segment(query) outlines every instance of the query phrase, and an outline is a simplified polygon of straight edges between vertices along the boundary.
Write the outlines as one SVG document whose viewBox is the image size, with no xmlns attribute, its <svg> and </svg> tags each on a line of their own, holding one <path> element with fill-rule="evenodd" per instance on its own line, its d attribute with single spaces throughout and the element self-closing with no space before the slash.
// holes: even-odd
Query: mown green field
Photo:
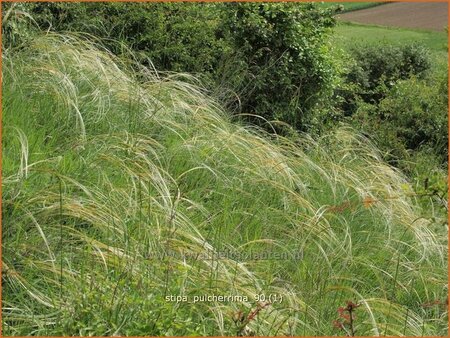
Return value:
<svg viewBox="0 0 450 338">
<path fill-rule="evenodd" d="M 117 58 L 93 43 L 68 35 L 50 34 L 36 38 L 24 48 L 9 51 L 3 57 L 3 196 L 3 334 L 8 335 L 357 335 L 446 335 L 447 266 L 445 220 L 437 213 L 427 217 L 408 180 L 399 170 L 386 164 L 373 144 L 350 128 L 341 128 L 314 141 L 306 135 L 288 139 L 233 122 L 221 107 L 182 75 L 160 76 L 150 69 L 130 66 L 131 61 Z M 194 297 L 207 295 L 245 297 L 240 300 L 193 302 Z M 185 297 L 186 301 L 174 302 L 171 297 Z"/>
<path fill-rule="evenodd" d="M 423 30 L 417 30 L 389 27 L 385 27 L 373 25 L 364 25 L 355 23 L 341 22 L 335 28 L 332 41 L 345 49 L 348 49 L 356 45 L 401 45 L 415 43 L 420 44 L 428 48 L 432 53 L 435 60 L 439 66 L 447 66 L 447 55 L 448 44 L 446 32 L 439 32 Z"/>
</svg>

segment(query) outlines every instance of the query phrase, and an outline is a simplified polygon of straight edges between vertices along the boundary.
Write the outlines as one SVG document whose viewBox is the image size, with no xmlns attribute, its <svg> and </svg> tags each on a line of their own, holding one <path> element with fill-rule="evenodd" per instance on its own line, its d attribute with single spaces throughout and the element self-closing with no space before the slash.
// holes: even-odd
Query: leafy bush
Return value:
<svg viewBox="0 0 450 338">
<path fill-rule="evenodd" d="M 240 108 L 242 112 L 256 114 L 268 119 L 279 119 L 290 124 L 300 130 L 308 129 L 308 118 L 316 107 L 330 96 L 336 73 L 326 40 L 331 28 L 335 23 L 330 11 L 321 10 L 312 4 L 237 3 L 226 5 L 227 15 L 224 24 L 224 30 L 233 44 L 233 51 L 240 61 L 240 71 L 226 81 L 235 89 L 240 97 Z"/>
<path fill-rule="evenodd" d="M 414 191 L 420 196 L 424 196 L 420 200 L 423 206 L 423 210 L 427 211 L 432 216 L 438 213 L 445 219 L 448 213 L 448 165 L 442 163 L 442 159 L 438 158 L 435 154 L 426 149 L 415 152 L 411 156 L 410 168 L 406 168 L 413 184 Z"/>
<path fill-rule="evenodd" d="M 117 54 L 121 54 L 123 46 L 119 42 L 132 49 L 141 64 L 148 65 L 152 63 L 159 70 L 208 73 L 213 71 L 225 50 L 225 44 L 223 40 L 217 37 L 217 17 L 214 4 L 207 4 L 185 3 L 181 4 L 169 3 L 58 3 L 35 3 L 22 5 L 23 10 L 28 11 L 41 30 L 46 30 L 80 32 L 88 33 L 98 38 L 103 39 L 102 43 L 109 49 Z"/>
<path fill-rule="evenodd" d="M 2 45 L 3 53 L 10 48 L 19 45 L 30 38 L 36 31 L 38 29 L 38 25 L 29 12 L 29 4 L 23 3 L 1 3 L 2 11 Z"/>
<path fill-rule="evenodd" d="M 385 98 L 377 105 L 361 105 L 358 112 L 354 117 L 354 123 L 361 126 L 369 134 L 376 138 L 378 144 L 386 151 L 391 152 L 391 160 L 407 159 L 409 150 L 417 151 L 424 148 L 436 154 L 443 163 L 447 160 L 447 148 L 448 136 L 447 117 L 448 113 L 447 98 L 447 77 L 433 80 L 421 80 L 413 76 L 411 79 L 401 81 L 388 91 Z"/>
<path fill-rule="evenodd" d="M 429 53 L 427 49 L 418 45 L 388 46 L 366 46 L 353 49 L 353 55 L 356 62 L 356 67 L 350 71 L 348 77 L 350 81 L 360 84 L 363 89 L 369 93 L 384 85 L 389 88 L 399 80 L 406 79 L 412 75 L 422 75 L 430 68 L 431 64 Z"/>
<path fill-rule="evenodd" d="M 360 45 L 353 48 L 350 53 L 353 61 L 350 65 L 346 78 L 347 86 L 341 90 L 338 94 L 344 97 L 344 102 L 341 108 L 347 116 L 353 114 L 356 110 L 358 105 L 358 101 L 362 101 L 373 104 L 380 102 L 394 85 L 400 80 L 406 80 L 412 76 L 423 77 L 431 67 L 431 61 L 429 52 L 425 47 L 414 44 L 409 45 L 395 46 L 391 45 L 363 46 Z"/>
<path fill-rule="evenodd" d="M 420 81 L 413 77 L 412 79 L 401 82 L 390 91 L 386 98 L 381 101 L 379 107 L 380 118 L 396 127 L 398 137 L 405 145 L 406 149 L 418 149 L 421 147 L 426 146 L 436 150 L 441 155 L 446 156 L 447 150 L 448 133 L 447 118 L 448 105 L 443 92 L 434 86 L 430 86 L 424 81 Z M 443 81 L 446 85 L 447 80 Z M 445 84 L 445 93 L 447 91 Z"/>
</svg>

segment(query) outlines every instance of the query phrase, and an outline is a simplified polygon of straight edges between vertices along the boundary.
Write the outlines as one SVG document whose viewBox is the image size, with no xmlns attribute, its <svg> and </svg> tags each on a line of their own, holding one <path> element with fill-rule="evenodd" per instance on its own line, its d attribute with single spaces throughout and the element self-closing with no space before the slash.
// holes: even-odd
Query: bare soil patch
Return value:
<svg viewBox="0 0 450 338">
<path fill-rule="evenodd" d="M 448 3 L 436 2 L 430 2 L 426 3 L 391 3 L 366 9 L 345 13 L 338 16 L 339 20 L 368 24 L 407 28 L 426 29 L 440 31 L 444 31 L 448 24 Z"/>
</svg>

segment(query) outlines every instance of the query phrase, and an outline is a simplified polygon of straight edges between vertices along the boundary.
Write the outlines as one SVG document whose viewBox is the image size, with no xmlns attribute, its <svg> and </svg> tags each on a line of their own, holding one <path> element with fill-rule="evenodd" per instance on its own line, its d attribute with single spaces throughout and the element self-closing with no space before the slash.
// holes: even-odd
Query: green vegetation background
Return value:
<svg viewBox="0 0 450 338">
<path fill-rule="evenodd" d="M 445 34 L 336 23 L 333 15 L 338 8 L 308 4 L 253 4 L 3 3 L 3 156 L 2 160 L 3 288 L 3 334 L 15 335 L 447 335 L 446 287 L 447 275 L 447 71 Z M 251 301 L 240 303 L 166 303 L 169 294 L 220 294 L 247 295 Z M 242 258 L 268 252 L 302 259 L 256 260 Z M 285 301 L 265 306 L 255 301 L 258 294 L 282 296 Z M 348 300 L 360 305 L 350 314 Z M 217 260 L 217 254 L 227 251 L 233 255 Z"/>
</svg>

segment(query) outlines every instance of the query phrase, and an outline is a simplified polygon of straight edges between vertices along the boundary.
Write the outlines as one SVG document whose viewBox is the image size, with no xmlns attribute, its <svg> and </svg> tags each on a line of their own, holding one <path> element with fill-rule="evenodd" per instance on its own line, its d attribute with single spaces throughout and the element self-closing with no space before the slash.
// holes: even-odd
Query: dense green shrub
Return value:
<svg viewBox="0 0 450 338">
<path fill-rule="evenodd" d="M 30 14 L 29 11 L 29 4 L 23 3 L 1 3 L 2 13 L 2 49 L 3 53 L 11 47 L 19 45 L 30 38 L 35 33 L 38 28 L 38 24 Z"/>
<path fill-rule="evenodd" d="M 224 31 L 228 30 L 229 38 L 233 43 L 233 50 L 239 62 L 240 71 L 226 81 L 234 87 L 239 95 L 241 111 L 245 113 L 253 113 L 268 119 L 280 119 L 301 130 L 308 129 L 309 122 L 307 117 L 311 117 L 311 112 L 322 102 L 326 101 L 329 97 L 336 72 L 329 51 L 329 46 L 326 42 L 327 35 L 335 23 L 330 11 L 320 10 L 313 4 L 236 3 L 235 3 L 227 5 Z"/>
<path fill-rule="evenodd" d="M 357 110 L 359 100 L 368 103 L 379 103 L 399 80 L 405 80 L 413 76 L 424 77 L 431 66 L 431 60 L 429 51 L 425 47 L 415 44 L 398 46 L 388 45 L 367 46 L 357 45 L 351 50 L 350 55 L 353 60 L 350 64 L 346 77 L 346 86 L 337 92 L 344 98 L 341 108 L 346 116 L 351 115 Z"/>
<path fill-rule="evenodd" d="M 395 82 L 401 79 L 406 79 L 412 75 L 422 75 L 430 68 L 431 64 L 429 53 L 427 49 L 418 45 L 412 45 L 394 46 L 389 45 L 385 46 L 367 46 L 354 48 L 352 52 L 356 63 L 355 67 L 351 69 L 348 75 L 349 81 L 357 83 L 369 94 L 369 98 L 377 101 L 380 97 L 375 94 L 370 96 L 377 88 L 381 86 L 392 87 Z"/>
<path fill-rule="evenodd" d="M 357 113 L 354 117 L 354 123 L 361 126 L 368 134 L 377 139 L 377 143 L 385 150 L 392 153 L 391 160 L 407 159 L 409 150 L 427 149 L 435 154 L 445 163 L 447 156 L 447 146 L 448 136 L 447 117 L 448 111 L 447 100 L 447 78 L 423 80 L 413 77 L 410 79 L 401 81 L 388 91 L 385 98 L 377 105 L 361 105 Z"/>
<path fill-rule="evenodd" d="M 425 145 L 437 150 L 442 154 L 446 153 L 448 136 L 447 117 L 447 104 L 444 94 L 437 88 L 413 78 L 409 80 L 400 82 L 388 95 L 380 104 L 380 117 L 384 120 L 394 124 L 397 128 L 397 135 L 403 142 L 408 149 L 417 149 Z"/>
<path fill-rule="evenodd" d="M 180 72 L 203 73 L 213 72 L 225 50 L 225 42 L 217 36 L 217 16 L 213 10 L 217 5 L 211 4 L 186 3 L 180 4 L 168 3 L 35 3 L 21 6 L 24 10 L 28 11 L 40 28 L 44 30 L 79 32 L 88 33 L 101 39 L 106 48 L 120 55 L 122 47 L 121 43 L 135 52 L 139 62 L 145 65 L 152 63 L 157 69 Z"/>
<path fill-rule="evenodd" d="M 432 216 L 436 211 L 445 219 L 448 213 L 447 207 L 448 195 L 448 165 L 443 163 L 435 154 L 427 149 L 415 152 L 411 156 L 411 162 L 407 163 L 409 167 L 404 166 L 406 171 L 411 179 L 414 191 L 416 192 L 422 205 L 424 210 L 428 211 Z M 435 208 L 433 209 L 433 203 Z"/>
</svg>

